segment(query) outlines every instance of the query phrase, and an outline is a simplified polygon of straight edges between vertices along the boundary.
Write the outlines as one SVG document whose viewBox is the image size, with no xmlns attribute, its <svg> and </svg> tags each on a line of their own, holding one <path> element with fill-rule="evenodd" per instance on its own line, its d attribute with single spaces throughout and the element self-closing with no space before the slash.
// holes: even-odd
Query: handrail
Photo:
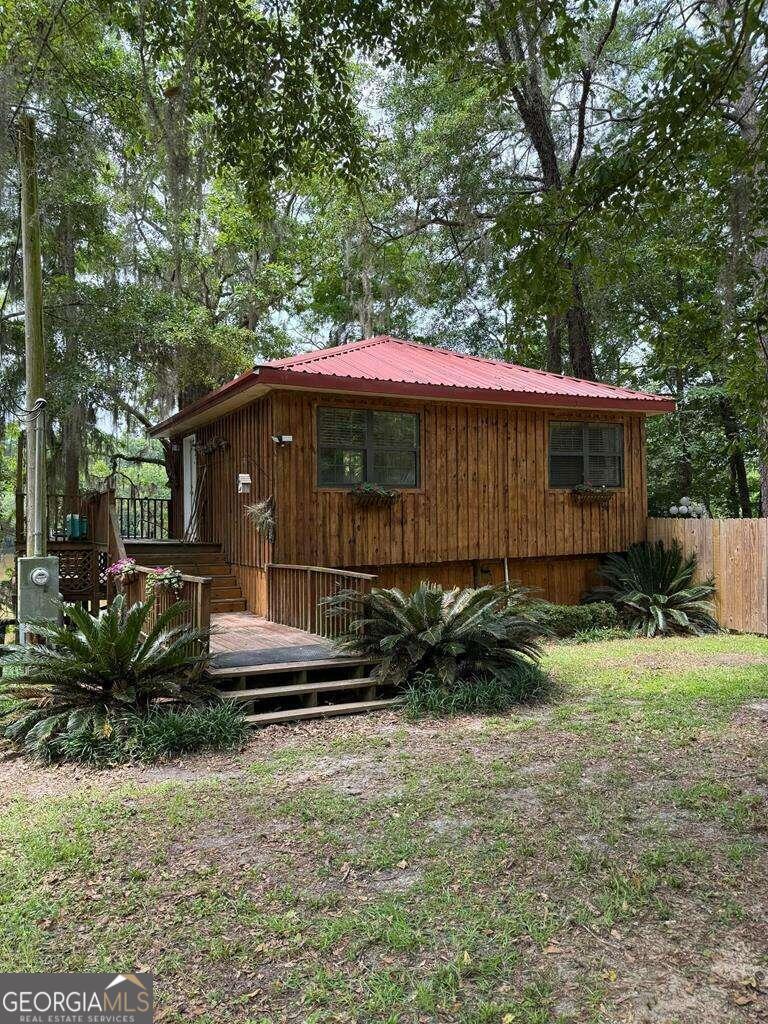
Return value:
<svg viewBox="0 0 768 1024">
<path fill-rule="evenodd" d="M 369 593 L 376 575 L 326 567 L 291 565 L 268 563 L 266 567 L 267 581 L 267 619 L 294 627 L 332 640 L 345 632 L 350 624 L 349 615 L 331 614 L 326 606 L 326 600 L 339 592 L 345 581 L 348 588 L 362 594 Z"/>
<path fill-rule="evenodd" d="M 197 584 L 212 583 L 214 577 L 206 576 L 198 576 L 181 573 L 180 577 L 183 582 L 188 582 Z M 133 569 L 146 574 L 157 572 L 157 567 L 150 567 L 138 564 L 134 564 Z"/>
<path fill-rule="evenodd" d="M 212 577 L 181 574 L 182 588 L 180 593 L 176 593 L 167 587 L 162 587 L 157 595 L 146 625 L 150 627 L 156 622 L 159 615 L 172 605 L 180 601 L 189 604 L 180 622 L 208 635 L 211 627 L 211 597 Z M 122 588 L 128 600 L 132 604 L 146 599 L 146 578 L 157 569 L 135 564 L 133 573 L 122 583 Z"/>
<path fill-rule="evenodd" d="M 368 580 L 373 580 L 377 578 L 377 574 L 369 574 L 333 568 L 309 565 L 301 565 L 274 563 L 267 563 L 267 569 L 275 569 L 298 570 L 309 572 L 321 573 L 337 575 Z"/>
</svg>

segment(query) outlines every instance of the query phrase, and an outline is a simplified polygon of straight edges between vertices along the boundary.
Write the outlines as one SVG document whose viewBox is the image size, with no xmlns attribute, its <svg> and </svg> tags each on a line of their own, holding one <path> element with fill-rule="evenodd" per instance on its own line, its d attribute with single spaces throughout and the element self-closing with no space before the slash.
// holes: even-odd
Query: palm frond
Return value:
<svg viewBox="0 0 768 1024">
<path fill-rule="evenodd" d="M 181 625 L 173 625 L 185 611 L 184 605 L 173 605 L 159 616 L 150 629 L 146 629 L 153 602 L 141 602 L 130 607 L 120 594 L 109 608 L 94 617 L 80 606 L 64 605 L 65 626 L 48 623 L 34 626 L 47 643 L 11 648 L 4 662 L 5 671 L 0 684 L 4 707 L 0 719 L 0 734 L 40 760 L 55 756 L 58 740 L 77 734 L 98 734 L 100 730 L 111 729 L 116 715 L 148 709 L 153 701 L 169 698 L 177 702 L 194 703 L 213 697 L 214 689 L 204 678 L 206 633 Z"/>
<path fill-rule="evenodd" d="M 486 586 L 475 589 L 445 589 L 435 584 L 423 582 L 409 596 L 396 589 L 375 588 L 369 593 L 343 592 L 325 601 L 332 613 L 346 616 L 349 623 L 339 645 L 347 653 L 373 658 L 378 661 L 377 676 L 385 683 L 403 687 L 418 673 L 433 673 L 448 687 L 455 681 L 473 675 L 512 673 L 520 664 L 536 661 L 540 654 L 540 640 L 544 631 L 534 618 L 520 614 L 525 592 Z"/>
<path fill-rule="evenodd" d="M 587 599 L 593 601 L 608 601 L 614 605 L 632 633 L 647 636 L 674 634 L 699 634 L 717 632 L 719 628 L 713 614 L 712 600 L 715 590 L 713 579 L 695 582 L 697 563 L 695 555 L 684 555 L 677 541 L 667 548 L 659 541 L 653 544 L 645 543 L 632 545 L 625 553 L 616 553 L 606 556 L 598 572 L 604 584 L 592 590 Z"/>
</svg>

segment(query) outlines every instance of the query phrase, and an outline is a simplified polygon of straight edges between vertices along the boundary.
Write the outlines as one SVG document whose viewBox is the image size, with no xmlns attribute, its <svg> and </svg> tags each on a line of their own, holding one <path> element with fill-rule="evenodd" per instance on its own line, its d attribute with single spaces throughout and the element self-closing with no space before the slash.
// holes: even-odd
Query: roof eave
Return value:
<svg viewBox="0 0 768 1024">
<path fill-rule="evenodd" d="M 242 375 L 153 427 L 149 432 L 153 437 L 172 437 L 225 414 L 273 388 L 287 388 L 334 393 L 352 393 L 360 395 L 437 399 L 460 402 L 570 409 L 628 411 L 653 415 L 676 411 L 675 400 L 659 397 L 617 398 L 598 396 L 559 395 L 536 392 L 511 391 L 333 376 L 307 372 L 295 372 L 277 367 L 262 366 Z"/>
<path fill-rule="evenodd" d="M 387 396 L 418 397 L 487 404 L 524 405 L 543 407 L 581 408 L 597 410 L 636 411 L 651 414 L 670 412 L 676 409 L 674 400 L 657 396 L 639 397 L 635 399 L 594 396 L 554 395 L 543 393 L 438 385 L 332 376 L 307 372 L 295 372 L 273 367 L 265 367 L 260 370 L 259 380 L 262 384 L 277 387 L 290 387 L 300 390 L 314 390 Z"/>
</svg>

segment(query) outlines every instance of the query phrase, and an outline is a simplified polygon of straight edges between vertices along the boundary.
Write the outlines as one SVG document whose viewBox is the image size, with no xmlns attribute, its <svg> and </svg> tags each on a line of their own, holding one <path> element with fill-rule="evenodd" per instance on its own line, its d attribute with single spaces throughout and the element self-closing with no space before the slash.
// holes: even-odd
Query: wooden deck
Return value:
<svg viewBox="0 0 768 1024">
<path fill-rule="evenodd" d="M 253 727 L 289 723 L 306 719 L 361 713 L 388 708 L 396 703 L 392 687 L 384 687 L 382 692 L 372 671 L 373 664 L 370 658 L 340 656 L 327 639 L 291 626 L 276 623 L 247 612 L 229 612 L 212 615 L 211 651 L 214 661 L 209 670 L 223 696 L 238 703 L 245 711 L 245 720 Z"/>
<path fill-rule="evenodd" d="M 255 664 L 271 665 L 280 664 L 296 664 L 343 659 L 339 657 L 332 644 L 326 639 L 293 627 L 276 623 L 247 612 L 230 612 L 211 615 L 212 634 L 210 648 L 216 665 Z"/>
</svg>

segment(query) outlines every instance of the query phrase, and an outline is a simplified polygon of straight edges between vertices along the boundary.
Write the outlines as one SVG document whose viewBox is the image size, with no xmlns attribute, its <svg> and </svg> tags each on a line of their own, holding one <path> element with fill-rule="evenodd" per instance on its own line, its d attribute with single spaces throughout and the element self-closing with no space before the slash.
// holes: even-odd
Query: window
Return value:
<svg viewBox="0 0 768 1024">
<path fill-rule="evenodd" d="M 624 457 L 623 428 L 620 424 L 576 422 L 554 422 L 550 424 L 549 443 L 549 486 L 556 488 L 567 488 L 582 484 L 613 488 L 622 487 L 624 477 Z"/>
<path fill-rule="evenodd" d="M 392 487 L 411 488 L 417 487 L 419 482 L 419 418 L 417 414 L 328 407 L 319 407 L 318 412 L 318 485 L 324 487 L 350 487 L 366 482 Z"/>
</svg>

